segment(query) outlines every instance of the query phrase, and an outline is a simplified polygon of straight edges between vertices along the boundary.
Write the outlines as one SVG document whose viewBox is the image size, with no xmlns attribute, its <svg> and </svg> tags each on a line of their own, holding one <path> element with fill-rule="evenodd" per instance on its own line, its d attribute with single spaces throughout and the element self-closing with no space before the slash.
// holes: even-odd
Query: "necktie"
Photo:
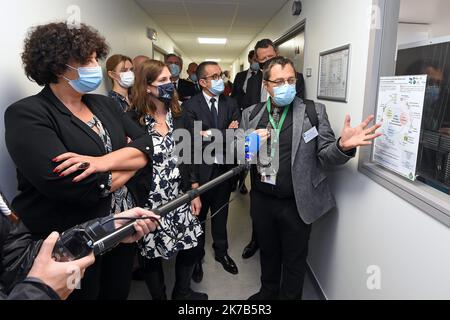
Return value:
<svg viewBox="0 0 450 320">
<path fill-rule="evenodd" d="M 176 90 L 178 90 L 178 87 L 177 82 L 174 82 L 173 84 Z"/>
<path fill-rule="evenodd" d="M 272 116 L 276 124 L 278 125 L 281 119 L 280 118 L 280 110 L 281 112 L 280 108 L 276 107 L 273 107 L 272 114 Z"/>
<path fill-rule="evenodd" d="M 213 119 L 213 124 L 215 129 L 218 129 L 218 113 L 216 108 L 216 104 L 217 100 L 214 98 L 213 97 L 210 101 L 211 105 L 211 111 Z"/>
<path fill-rule="evenodd" d="M 278 125 L 280 121 L 280 109 L 276 107 L 273 107 L 272 110 L 271 114 L 273 118 L 276 125 L 278 126 Z M 269 120 L 267 127 L 268 130 L 276 129 L 274 128 L 273 128 L 271 123 Z"/>
</svg>

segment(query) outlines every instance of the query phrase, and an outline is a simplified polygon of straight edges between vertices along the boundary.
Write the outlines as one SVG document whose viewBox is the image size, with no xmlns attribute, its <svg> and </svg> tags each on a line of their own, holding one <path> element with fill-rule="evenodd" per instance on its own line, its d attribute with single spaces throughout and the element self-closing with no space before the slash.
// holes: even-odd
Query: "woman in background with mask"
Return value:
<svg viewBox="0 0 450 320">
<path fill-rule="evenodd" d="M 120 213 L 141 204 L 146 195 L 128 185 L 129 181 L 135 178 L 137 172 L 148 164 L 153 152 L 152 141 L 145 132 L 119 111 L 113 100 L 102 95 L 87 94 L 97 89 L 102 84 L 103 72 L 97 61 L 106 57 L 109 50 L 104 38 L 95 30 L 83 24 L 76 28 L 69 26 L 65 23 L 52 23 L 34 28 L 26 39 L 22 58 L 26 76 L 45 88 L 39 93 L 15 103 L 5 112 L 6 145 L 17 168 L 19 194 L 11 204 L 14 210 L 35 239 L 44 239 L 53 231 L 62 232 L 85 221 Z M 76 291 L 72 297 L 76 299 L 91 300 L 97 299 L 122 300 L 127 299 L 130 286 L 134 252 L 134 246 L 120 245 L 112 251 L 98 259 L 95 265 L 87 271 L 81 285 L 81 290 Z M 127 145 L 127 137 L 134 141 Z"/>
<path fill-rule="evenodd" d="M 179 160 L 175 154 L 176 141 L 174 131 L 186 128 L 185 118 L 178 101 L 178 96 L 171 80 L 171 71 L 164 63 L 154 60 L 149 60 L 143 64 L 136 76 L 136 82 L 133 90 L 132 107 L 128 115 L 147 132 L 153 141 L 154 148 L 152 177 L 147 182 L 150 186 L 146 208 L 157 208 L 161 206 L 192 189 L 198 187 L 193 165 L 185 164 L 178 164 Z M 209 297 L 203 293 L 194 292 L 190 287 L 190 283 L 196 261 L 199 255 L 198 240 L 203 231 L 197 217 L 201 209 L 201 203 L 199 197 L 189 205 L 185 205 L 172 212 L 160 221 L 160 227 L 156 232 L 145 237 L 139 245 L 142 257 L 143 274 L 149 290 L 154 300 L 166 300 L 166 290 L 162 265 L 162 259 L 170 259 L 176 255 L 176 282 L 171 298 L 175 300 L 205 300 Z"/>
<path fill-rule="evenodd" d="M 131 87 L 134 85 L 135 77 L 133 63 L 130 57 L 118 54 L 112 56 L 107 60 L 106 65 L 107 73 L 112 82 L 113 87 L 108 96 L 116 101 L 118 105 L 120 111 L 125 112 L 129 108 L 130 104 L 129 92 Z"/>
</svg>

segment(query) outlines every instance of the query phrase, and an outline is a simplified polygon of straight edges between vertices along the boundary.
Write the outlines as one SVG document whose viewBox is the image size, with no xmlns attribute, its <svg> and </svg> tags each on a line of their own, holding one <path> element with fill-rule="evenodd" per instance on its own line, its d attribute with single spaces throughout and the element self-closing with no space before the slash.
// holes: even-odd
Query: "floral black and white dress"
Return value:
<svg viewBox="0 0 450 320">
<path fill-rule="evenodd" d="M 123 186 L 116 191 L 112 193 L 111 211 L 111 215 L 119 214 L 120 213 L 131 209 L 135 207 L 135 202 L 133 197 L 126 186 Z M 109 133 L 98 118 L 94 115 L 93 119 L 86 124 L 97 133 L 101 139 L 104 145 L 105 149 L 108 154 L 113 151 L 112 144 Z M 112 183 L 112 175 L 110 172 L 108 184 L 103 193 L 104 198 L 105 197 L 109 196 Z M 93 129 L 96 128 L 96 130 Z"/>
<path fill-rule="evenodd" d="M 153 139 L 154 150 L 153 159 L 153 179 L 147 205 L 148 208 L 157 208 L 176 198 L 182 194 L 181 185 L 182 180 L 180 172 L 177 165 L 178 159 L 174 156 L 175 142 L 173 136 L 173 117 L 170 110 L 167 115 L 166 121 L 169 131 L 167 135 L 163 136 L 158 133 L 155 128 L 156 122 L 152 117 L 146 116 L 145 120 L 147 129 L 149 134 Z M 171 235 L 170 237 L 160 230 L 154 233 L 147 235 L 139 244 L 140 249 L 142 256 L 151 259 L 161 257 L 165 259 L 171 259 L 177 252 L 193 248 L 198 245 L 198 238 L 203 232 L 198 220 L 192 213 L 191 204 L 186 204 L 170 213 L 160 221 L 161 228 Z M 182 232 L 178 233 L 180 228 Z"/>
</svg>

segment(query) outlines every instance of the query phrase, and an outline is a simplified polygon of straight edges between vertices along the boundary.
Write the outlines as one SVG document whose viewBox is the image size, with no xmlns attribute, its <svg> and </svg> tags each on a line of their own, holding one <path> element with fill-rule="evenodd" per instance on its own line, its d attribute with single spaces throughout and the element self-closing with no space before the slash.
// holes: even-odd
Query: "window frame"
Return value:
<svg viewBox="0 0 450 320">
<path fill-rule="evenodd" d="M 373 0 L 374 13 L 378 14 L 374 21 L 378 19 L 379 25 L 371 28 L 369 47 L 368 65 L 366 81 L 365 97 L 363 114 L 367 117 L 375 112 L 378 100 L 379 79 L 383 76 L 387 76 L 395 74 L 397 47 L 397 35 L 400 6 L 400 0 Z M 372 160 L 373 148 L 365 148 L 360 150 L 358 170 L 382 186 L 434 218 L 446 225 L 450 227 L 450 195 L 444 193 L 426 184 L 419 181 L 411 182 L 388 170 L 376 164 Z"/>
</svg>

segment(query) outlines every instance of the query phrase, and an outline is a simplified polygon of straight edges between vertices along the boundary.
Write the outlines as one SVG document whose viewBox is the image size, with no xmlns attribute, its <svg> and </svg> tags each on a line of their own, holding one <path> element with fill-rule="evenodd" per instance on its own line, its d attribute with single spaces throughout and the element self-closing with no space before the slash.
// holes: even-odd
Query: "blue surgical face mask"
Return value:
<svg viewBox="0 0 450 320">
<path fill-rule="evenodd" d="M 260 70 L 260 66 L 258 62 L 253 62 L 255 63 L 252 63 L 250 67 L 251 71 L 258 72 Z"/>
<path fill-rule="evenodd" d="M 289 85 L 285 84 L 285 85 L 279 87 L 275 87 L 273 91 L 274 91 L 274 95 L 272 98 L 273 101 L 277 106 L 282 107 L 289 106 L 294 100 L 297 94 L 295 85 Z"/>
<path fill-rule="evenodd" d="M 171 74 L 173 77 L 177 77 L 179 76 L 181 72 L 181 68 L 178 65 L 174 64 L 170 64 L 169 67 Z"/>
<path fill-rule="evenodd" d="M 175 86 L 172 84 L 174 83 L 166 83 L 168 84 L 161 85 L 157 87 L 158 91 L 158 99 L 163 102 L 166 103 L 167 103 L 171 102 L 174 96 L 175 92 Z"/>
<path fill-rule="evenodd" d="M 103 78 L 102 68 L 100 66 L 94 67 L 85 67 L 75 68 L 69 65 L 66 65 L 70 68 L 78 71 L 79 78 L 75 80 L 71 80 L 65 77 L 63 79 L 67 80 L 74 90 L 82 94 L 86 94 L 95 90 L 101 85 Z"/>
<path fill-rule="evenodd" d="M 216 96 L 220 96 L 225 90 L 225 85 L 223 79 L 218 79 L 220 80 L 212 80 L 211 83 L 211 87 L 209 90 L 210 92 Z"/>
<path fill-rule="evenodd" d="M 196 83 L 198 82 L 198 78 L 196 74 L 191 74 L 189 77 L 191 81 L 195 82 Z"/>
</svg>

